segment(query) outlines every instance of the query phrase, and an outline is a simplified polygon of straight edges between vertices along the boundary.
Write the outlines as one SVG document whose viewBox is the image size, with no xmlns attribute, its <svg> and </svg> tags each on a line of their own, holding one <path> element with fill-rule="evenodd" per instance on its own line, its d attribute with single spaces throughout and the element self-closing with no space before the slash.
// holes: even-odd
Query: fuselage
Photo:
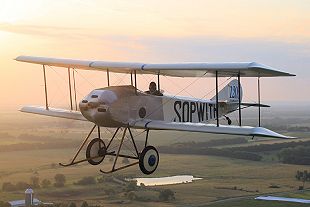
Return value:
<svg viewBox="0 0 310 207">
<path fill-rule="evenodd" d="M 126 125 L 132 121 L 144 119 L 151 120 L 155 120 L 171 122 L 180 122 L 207 123 L 216 119 L 216 105 L 215 101 L 206 99 L 198 99 L 187 97 L 182 97 L 165 95 L 161 96 L 151 95 L 135 89 L 132 85 L 127 86 L 115 86 L 92 90 L 79 104 L 80 110 L 84 117 L 90 121 L 98 125 L 108 127 L 117 127 Z M 227 104 L 224 102 L 219 102 L 219 117 L 226 114 L 231 111 L 236 107 L 236 104 Z"/>
</svg>

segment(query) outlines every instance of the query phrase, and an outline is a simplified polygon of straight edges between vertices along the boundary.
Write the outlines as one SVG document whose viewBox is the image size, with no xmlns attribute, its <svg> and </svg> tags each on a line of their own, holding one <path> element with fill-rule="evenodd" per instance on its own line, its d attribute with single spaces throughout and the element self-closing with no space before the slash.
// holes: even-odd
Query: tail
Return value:
<svg viewBox="0 0 310 207">
<path fill-rule="evenodd" d="M 239 102 L 239 90 L 238 81 L 239 80 L 235 79 L 231 81 L 218 93 L 218 98 L 219 102 L 237 103 Z M 242 96 L 243 94 L 241 84 L 240 86 L 240 103 L 242 100 Z M 210 100 L 216 100 L 216 96 L 215 96 Z"/>
</svg>

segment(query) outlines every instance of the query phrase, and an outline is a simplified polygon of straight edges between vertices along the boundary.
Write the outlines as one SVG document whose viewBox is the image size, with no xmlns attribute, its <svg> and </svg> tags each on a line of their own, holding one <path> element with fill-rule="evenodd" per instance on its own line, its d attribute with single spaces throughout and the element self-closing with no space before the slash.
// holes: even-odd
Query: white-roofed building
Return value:
<svg viewBox="0 0 310 207">
<path fill-rule="evenodd" d="M 51 205 L 54 203 L 44 203 L 42 202 L 38 199 L 33 197 L 33 195 L 34 191 L 30 188 L 29 188 L 25 190 L 25 199 L 23 200 L 19 200 L 11 201 L 7 202 L 12 206 L 10 207 L 26 207 L 42 205 Z"/>
<path fill-rule="evenodd" d="M 22 207 L 26 206 L 26 204 L 25 200 L 16 200 L 15 201 L 11 201 L 7 202 L 12 206 L 10 207 Z M 35 198 L 33 198 L 33 200 L 32 205 L 35 206 L 43 203 L 39 200 Z"/>
</svg>

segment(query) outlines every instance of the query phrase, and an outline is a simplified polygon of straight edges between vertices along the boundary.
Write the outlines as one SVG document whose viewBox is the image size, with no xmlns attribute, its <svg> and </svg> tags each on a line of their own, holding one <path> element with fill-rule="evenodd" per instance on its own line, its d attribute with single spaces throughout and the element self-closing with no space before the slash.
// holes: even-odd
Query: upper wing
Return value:
<svg viewBox="0 0 310 207">
<path fill-rule="evenodd" d="M 241 77 L 264 77 L 287 76 L 295 76 L 292 74 L 275 70 L 271 67 L 253 62 L 238 62 L 216 63 L 200 62 L 202 63 L 178 63 L 156 64 L 152 64 L 129 62 L 115 62 L 101 61 L 79 60 L 69 59 L 53 58 L 43 57 L 23 56 L 19 56 L 14 60 L 25 62 L 52 66 L 90 70 L 108 71 L 119 73 L 130 73 L 134 71 L 139 74 L 157 74 L 178 77 L 214 77 L 217 71 L 219 77 L 229 77 L 238 75 L 239 72 Z"/>
<path fill-rule="evenodd" d="M 26 106 L 20 109 L 21 113 L 22 112 L 38 114 L 48 116 L 63 118 L 76 120 L 87 121 L 85 117 L 78 111 L 73 111 L 62 109 L 53 108 L 49 108 L 48 111 L 45 107 L 39 106 Z"/>
<path fill-rule="evenodd" d="M 221 125 L 218 127 L 214 124 L 192 123 L 169 122 L 161 121 L 151 121 L 141 120 L 143 121 L 138 121 L 131 124 L 132 127 L 141 128 L 153 129 L 158 130 L 172 130 L 181 131 L 198 132 L 218 134 L 242 135 L 247 136 L 253 136 L 270 137 L 286 139 L 292 138 L 294 137 L 289 137 L 275 132 L 262 127 L 238 126 L 233 126 Z"/>
</svg>

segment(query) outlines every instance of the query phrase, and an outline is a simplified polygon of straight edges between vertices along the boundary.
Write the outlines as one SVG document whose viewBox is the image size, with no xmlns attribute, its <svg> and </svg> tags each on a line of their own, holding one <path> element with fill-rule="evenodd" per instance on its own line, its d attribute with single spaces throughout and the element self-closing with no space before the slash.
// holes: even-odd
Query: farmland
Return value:
<svg viewBox="0 0 310 207">
<path fill-rule="evenodd" d="M 91 124 L 84 122 L 69 121 L 17 113 L 2 113 L 0 123 L 0 185 L 6 182 L 14 184 L 21 182 L 29 183 L 32 177 L 38 177 L 40 181 L 47 178 L 52 184 L 46 187 L 35 188 L 36 197 L 44 201 L 63 203 L 73 202 L 80 203 L 85 200 L 89 203 L 95 205 L 111 206 L 122 204 L 126 206 L 152 206 L 160 204 L 162 206 L 185 206 L 189 205 L 196 206 L 246 206 L 250 205 L 263 206 L 281 206 L 282 204 L 272 202 L 252 200 L 255 196 L 272 194 L 310 199 L 309 190 L 297 191 L 302 182 L 295 178 L 296 171 L 310 171 L 310 166 L 303 165 L 284 164 L 270 157 L 276 157 L 277 151 L 272 151 L 266 154 L 262 153 L 263 159 L 259 161 L 255 161 L 208 155 L 180 154 L 174 154 L 160 153 L 160 165 L 157 170 L 151 177 L 155 177 L 179 175 L 192 175 L 203 179 L 191 183 L 138 188 L 131 189 L 127 186 L 113 181 L 113 177 L 120 179 L 127 177 L 146 177 L 139 170 L 137 166 L 121 171 L 113 175 L 104 175 L 99 172 L 100 167 L 107 169 L 112 164 L 108 157 L 100 166 L 92 166 L 84 164 L 66 168 L 60 167 L 57 162 L 69 161 L 82 139 L 87 134 Z M 208 140 L 229 139 L 236 139 L 236 135 L 229 137 L 221 135 L 216 136 L 196 133 L 188 133 L 155 131 L 150 134 L 150 144 L 157 146 L 173 146 L 177 143 L 195 142 L 202 143 Z M 293 132 L 287 129 L 298 126 L 293 123 L 300 123 L 302 118 L 303 127 L 310 127 L 307 116 L 288 117 L 286 124 L 285 120 L 269 126 L 277 127 L 282 126 L 282 133 L 291 134 L 301 134 L 304 138 L 299 141 L 309 141 L 309 132 L 305 131 Z M 221 149 L 225 148 L 254 146 L 260 144 L 270 144 L 286 142 L 286 140 L 250 139 L 244 143 L 214 146 Z M 0 194 L 1 200 L 5 201 L 23 198 L 23 190 L 7 191 L 2 190 Z M 64 187 L 58 188 L 53 186 L 55 174 L 63 174 L 67 178 Z M 174 192 L 175 199 L 165 201 L 159 200 L 159 195 L 165 188 Z M 94 177 L 96 183 L 89 185 L 77 185 L 76 183 L 84 177 Z M 111 136 L 111 131 L 101 130 L 104 138 Z M 284 206 L 305 206 L 301 204 L 287 204 Z M 130 192 L 139 198 L 129 199 Z M 142 138 L 140 134 L 137 139 L 141 146 Z M 266 124 L 274 123 L 266 117 Z M 305 188 L 309 188 L 310 184 L 306 181 Z M 85 158 L 83 150 L 80 158 Z M 290 119 L 294 118 L 295 122 L 290 123 Z M 252 119 L 244 119 L 249 123 Z M 96 182 L 100 179 L 105 181 Z M 138 130 L 133 133 L 138 134 Z"/>
</svg>

